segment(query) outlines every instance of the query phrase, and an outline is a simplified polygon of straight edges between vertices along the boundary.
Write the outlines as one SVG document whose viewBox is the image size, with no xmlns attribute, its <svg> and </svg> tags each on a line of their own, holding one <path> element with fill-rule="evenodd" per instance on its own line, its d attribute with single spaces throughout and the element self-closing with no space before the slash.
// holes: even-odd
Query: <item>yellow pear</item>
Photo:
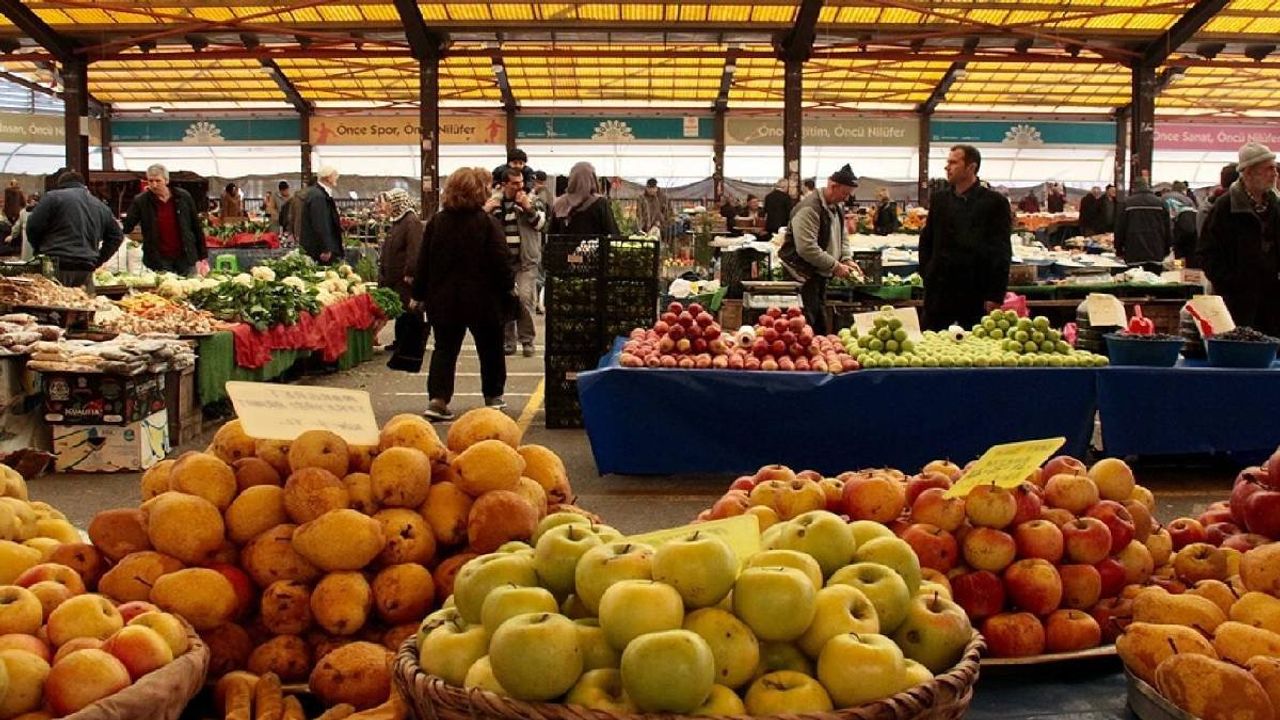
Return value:
<svg viewBox="0 0 1280 720">
<path fill-rule="evenodd" d="M 1268 630 L 1274 633 L 1280 633 L 1280 599 L 1262 592 L 1249 592 L 1240 597 L 1230 609 L 1229 614 L 1231 620 Z"/>
<path fill-rule="evenodd" d="M 213 629 L 229 622 L 238 612 L 239 600 L 231 581 L 219 571 L 204 568 L 188 568 L 161 576 L 156 581 L 150 593 L 150 601 L 165 611 L 182 616 L 197 630 Z"/>
<path fill-rule="evenodd" d="M 362 569 L 382 552 L 385 542 L 381 522 L 350 508 L 328 511 L 315 519 L 300 526 L 293 532 L 292 541 L 295 550 L 315 566 L 327 572 Z"/>
<path fill-rule="evenodd" d="M 1275 714 L 1269 697 L 1261 685 L 1249 672 L 1230 663 L 1195 654 L 1184 654 L 1171 657 L 1162 662 L 1156 671 L 1157 689 L 1174 704 L 1201 720 L 1275 720 Z"/>
<path fill-rule="evenodd" d="M 1148 588 L 1139 592 L 1133 601 L 1133 618 L 1135 622 L 1181 625 L 1193 628 L 1207 635 L 1211 635 L 1218 626 L 1227 620 L 1226 613 L 1212 601 L 1206 598 L 1189 594 L 1173 595 L 1160 588 Z"/>
<path fill-rule="evenodd" d="M 1222 581 L 1211 579 L 1196 582 L 1194 587 L 1188 590 L 1188 594 L 1196 595 L 1211 600 L 1225 613 L 1229 613 L 1231 608 L 1238 598 L 1231 586 Z"/>
<path fill-rule="evenodd" d="M 1280 657 L 1280 634 L 1239 622 L 1230 621 L 1220 625 L 1215 632 L 1213 644 L 1220 658 L 1243 666 L 1251 657 L 1259 656 Z"/>
<path fill-rule="evenodd" d="M 1263 592 L 1276 596 L 1280 596 L 1280 543 L 1270 543 L 1250 550 L 1244 554 L 1240 564 L 1240 573 L 1246 586 L 1249 590 Z"/>
<path fill-rule="evenodd" d="M 1124 632 L 1115 642 L 1117 652 L 1127 668 L 1136 676 L 1154 686 L 1157 667 L 1166 659 L 1176 654 L 1199 654 L 1214 658 L 1218 657 L 1213 645 L 1198 632 L 1190 628 L 1177 625 L 1157 624 L 1142 622 L 1133 622 L 1126 627 Z"/>
<path fill-rule="evenodd" d="M 1246 666 L 1254 677 L 1259 681 L 1271 700 L 1273 709 L 1280 707 L 1280 658 L 1270 657 L 1255 657 L 1246 662 Z"/>
<path fill-rule="evenodd" d="M 42 561 L 42 553 L 37 549 L 23 545 L 13 541 L 3 540 L 0 544 L 0 585 L 10 585 L 26 570 Z"/>
</svg>

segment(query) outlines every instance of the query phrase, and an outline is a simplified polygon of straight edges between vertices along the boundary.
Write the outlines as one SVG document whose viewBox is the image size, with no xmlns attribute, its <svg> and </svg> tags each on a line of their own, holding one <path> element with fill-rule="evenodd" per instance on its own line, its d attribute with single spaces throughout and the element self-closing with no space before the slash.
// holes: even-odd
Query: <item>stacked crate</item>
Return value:
<svg viewBox="0 0 1280 720">
<path fill-rule="evenodd" d="M 615 336 L 628 334 L 633 328 L 651 326 L 657 315 L 659 250 L 659 241 L 618 238 L 588 239 L 566 236 L 552 236 L 542 255 L 547 276 L 544 303 L 546 310 L 545 377 L 546 426 L 550 428 L 582 427 L 582 418 L 576 383 L 577 373 L 596 368 L 602 355 L 608 352 Z"/>
</svg>

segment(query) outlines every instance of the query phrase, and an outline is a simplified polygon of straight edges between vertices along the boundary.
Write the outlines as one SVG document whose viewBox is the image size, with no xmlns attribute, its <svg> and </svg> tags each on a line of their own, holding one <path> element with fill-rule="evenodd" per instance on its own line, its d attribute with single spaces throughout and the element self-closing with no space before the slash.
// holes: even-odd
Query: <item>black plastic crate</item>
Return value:
<svg viewBox="0 0 1280 720">
<path fill-rule="evenodd" d="M 609 238 L 605 243 L 605 276 L 609 278 L 630 278 L 645 279 L 658 277 L 660 260 L 660 241 L 643 239 Z"/>
<path fill-rule="evenodd" d="M 873 251 L 856 251 L 852 253 L 852 260 L 862 271 L 865 278 L 865 283 L 869 285 L 879 285 L 883 280 L 883 264 L 882 253 L 878 250 Z"/>
<path fill-rule="evenodd" d="M 604 252 L 598 239 L 590 239 L 577 236 L 549 236 L 542 253 L 543 268 L 549 276 L 601 277 L 604 263 Z"/>
<path fill-rule="evenodd" d="M 604 321 L 602 330 L 606 346 L 611 348 L 615 337 L 629 337 L 631 332 L 636 328 L 645 329 L 653 325 L 653 317 L 620 316 L 616 318 L 608 318 Z"/>
<path fill-rule="evenodd" d="M 580 406 L 575 403 L 562 406 L 548 405 L 544 408 L 545 414 L 545 427 L 549 429 L 579 429 L 585 427 Z"/>
<path fill-rule="evenodd" d="M 575 380 L 578 373 L 596 369 L 602 353 L 562 354 L 547 354 L 544 363 L 546 383 L 545 390 L 548 394 L 564 389 L 557 386 L 553 388 L 553 383 L 558 383 Z M 572 391 L 576 394 L 576 385 Z"/>
<path fill-rule="evenodd" d="M 549 314 L 546 324 L 546 352 L 553 354 L 579 354 L 600 353 L 604 351 L 601 339 L 601 324 L 598 317 L 559 317 Z"/>
<path fill-rule="evenodd" d="M 544 304 L 550 313 L 565 317 L 594 317 L 599 313 L 600 293 L 600 281 L 595 278 L 571 276 L 567 277 L 559 277 L 551 275 L 546 280 Z"/>
<path fill-rule="evenodd" d="M 547 428 L 578 428 L 583 426 L 582 412 L 575 379 L 565 379 L 553 380 L 548 376 L 545 388 L 545 395 L 544 406 Z"/>
<path fill-rule="evenodd" d="M 610 279 L 605 282 L 604 293 L 605 309 L 610 312 L 625 311 L 628 315 L 647 314 L 652 313 L 656 319 L 659 296 L 657 279 Z"/>
</svg>

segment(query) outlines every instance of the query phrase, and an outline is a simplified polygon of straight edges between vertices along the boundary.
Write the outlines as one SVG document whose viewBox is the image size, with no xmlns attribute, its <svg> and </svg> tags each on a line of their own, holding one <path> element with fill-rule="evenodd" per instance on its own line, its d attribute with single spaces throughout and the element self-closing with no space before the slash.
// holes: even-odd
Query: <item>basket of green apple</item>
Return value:
<svg viewBox="0 0 1280 720">
<path fill-rule="evenodd" d="M 958 719 L 969 707 L 984 645 L 965 614 L 941 589 L 921 580 L 920 566 L 912 552 L 889 562 L 853 562 L 854 541 L 847 524 L 834 514 L 819 511 L 793 521 L 794 544 L 741 557 L 718 535 L 692 527 L 659 545 L 600 539 L 585 525 L 571 524 L 549 529 L 528 546 L 477 557 L 461 568 L 447 606 L 424 619 L 419 632 L 399 649 L 395 677 L 419 720 L 524 719 L 565 720 L 625 720 L 755 716 L 794 720 L 857 720 Z"/>
</svg>

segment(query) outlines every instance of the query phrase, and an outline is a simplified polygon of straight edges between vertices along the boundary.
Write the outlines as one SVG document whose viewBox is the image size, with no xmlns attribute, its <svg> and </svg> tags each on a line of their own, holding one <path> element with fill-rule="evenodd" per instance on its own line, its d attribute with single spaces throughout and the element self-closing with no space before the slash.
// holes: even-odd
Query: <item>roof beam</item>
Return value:
<svg viewBox="0 0 1280 720">
<path fill-rule="evenodd" d="M 24 33 L 36 41 L 60 62 L 67 62 L 75 59 L 75 52 L 79 44 L 61 35 L 19 0 L 0 0 L 0 12 Z"/>
<path fill-rule="evenodd" d="M 803 62 L 807 61 L 812 54 L 816 35 L 816 26 L 823 4 L 823 0 L 801 0 L 801 4 L 796 13 L 794 25 L 775 43 L 781 60 L 797 60 Z"/>
<path fill-rule="evenodd" d="M 1144 48 L 1139 63 L 1147 67 L 1157 67 L 1182 45 L 1190 41 L 1196 33 L 1220 11 L 1228 5 L 1230 0 L 1197 0 L 1197 2 L 1168 29 Z"/>
<path fill-rule="evenodd" d="M 733 79 L 736 72 L 736 65 L 738 57 L 738 51 L 732 48 L 726 56 L 717 96 L 713 104 L 713 109 L 719 111 L 723 111 L 727 109 L 728 101 Z"/>
<path fill-rule="evenodd" d="M 416 0 L 394 0 L 394 4 L 404 29 L 405 35 L 414 56 L 418 59 L 425 59 L 439 54 L 445 44 L 446 38 L 429 28 L 426 24 Z"/>
<path fill-rule="evenodd" d="M 301 94 L 297 88 L 273 59 L 263 59 L 259 61 L 274 81 L 290 104 L 301 114 L 312 111 L 312 105 Z"/>
<path fill-rule="evenodd" d="M 917 112 L 921 114 L 932 114 L 940 103 L 944 101 L 948 92 L 967 66 L 967 62 L 957 61 L 952 64 L 939 80 L 927 99 L 917 107 Z"/>
<path fill-rule="evenodd" d="M 501 94 L 504 110 L 513 111 L 519 109 L 519 103 L 515 97 L 510 82 L 502 53 L 497 51 L 491 57 L 492 67 L 497 84 Z"/>
</svg>

